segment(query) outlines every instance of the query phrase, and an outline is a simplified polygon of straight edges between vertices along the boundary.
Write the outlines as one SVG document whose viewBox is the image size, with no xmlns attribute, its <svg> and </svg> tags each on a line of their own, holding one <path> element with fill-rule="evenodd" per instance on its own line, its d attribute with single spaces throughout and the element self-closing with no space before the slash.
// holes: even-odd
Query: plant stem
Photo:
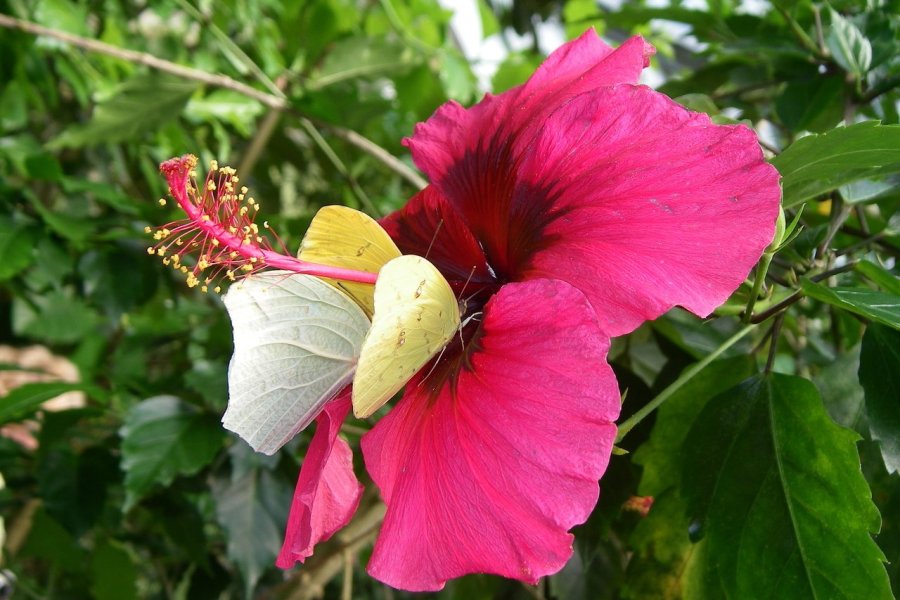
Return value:
<svg viewBox="0 0 900 600">
<path fill-rule="evenodd" d="M 632 429 L 667 400 L 705 368 L 754 329 L 755 325 L 747 325 L 738 331 L 703 359 L 685 370 L 680 377 L 662 391 L 652 400 L 619 425 L 619 431 L 616 439 L 616 443 L 620 442 L 625 436 Z"/>
<path fill-rule="evenodd" d="M 770 340 L 770 344 L 764 373 L 768 375 L 772 370 L 776 355 L 780 330 L 784 320 L 785 313 L 781 313 L 776 318 L 771 328 L 769 336 Z"/>
<path fill-rule="evenodd" d="M 804 297 L 802 291 L 797 290 L 790 296 L 761 313 L 750 318 L 750 324 L 756 324 L 761 323 L 775 315 Z M 837 274 L 854 269 L 859 261 L 852 261 L 840 267 L 833 268 L 819 274 L 810 277 L 810 281 L 817 282 Z"/>
<path fill-rule="evenodd" d="M 812 53 L 817 59 L 827 59 L 827 57 L 794 18 L 790 15 L 788 11 L 777 2 L 772 2 L 776 9 L 782 16 L 788 25 L 791 31 L 797 39 L 801 46 Z"/>
<path fill-rule="evenodd" d="M 312 122 L 305 118 L 301 120 L 301 124 L 306 132 L 318 147 L 326 156 L 338 172 L 344 177 L 354 194 L 360 202 L 371 215 L 378 217 L 382 216 L 377 208 L 340 158 L 320 133 Z"/>
<path fill-rule="evenodd" d="M 742 316 L 742 321 L 746 324 L 750 323 L 754 306 L 757 300 L 768 270 L 774 255 L 774 251 L 764 253 L 757 267 L 756 274 L 751 291 L 747 306 Z"/>
</svg>

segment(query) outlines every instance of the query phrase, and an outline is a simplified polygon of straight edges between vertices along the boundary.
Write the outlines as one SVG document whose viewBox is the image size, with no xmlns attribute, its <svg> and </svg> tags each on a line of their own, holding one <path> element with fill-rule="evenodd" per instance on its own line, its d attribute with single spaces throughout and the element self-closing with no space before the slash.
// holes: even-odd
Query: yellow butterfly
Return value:
<svg viewBox="0 0 900 600">
<path fill-rule="evenodd" d="M 366 214 L 348 207 L 335 205 L 322 207 L 314 217 L 300 247 L 298 259 L 319 264 L 348 268 L 377 274 L 388 261 L 402 255 L 397 247 L 381 226 Z M 328 279 L 324 279 L 350 296 L 371 319 L 374 310 L 373 285 Z"/>
<path fill-rule="evenodd" d="M 406 384 L 408 380 L 432 358 L 445 347 L 460 326 L 460 312 L 456 297 L 443 275 L 426 259 L 413 255 L 403 255 L 388 262 L 379 272 L 374 294 L 374 310 L 372 324 L 364 341 L 353 382 L 352 401 L 354 414 L 361 418 L 370 416 Z"/>
</svg>

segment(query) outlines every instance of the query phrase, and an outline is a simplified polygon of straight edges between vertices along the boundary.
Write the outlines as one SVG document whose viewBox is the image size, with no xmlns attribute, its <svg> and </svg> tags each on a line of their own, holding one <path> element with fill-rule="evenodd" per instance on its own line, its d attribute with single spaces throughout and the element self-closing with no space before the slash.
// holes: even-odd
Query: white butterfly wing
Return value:
<svg viewBox="0 0 900 600">
<path fill-rule="evenodd" d="M 234 351 L 228 372 L 229 395 L 228 406 L 222 420 L 224 426 L 246 440 L 257 451 L 272 455 L 316 417 L 324 405 L 352 380 L 363 341 L 370 324 L 367 317 L 355 302 L 336 288 L 313 276 L 293 274 L 285 271 L 269 271 L 255 274 L 234 285 L 223 298 L 233 325 Z"/>
</svg>

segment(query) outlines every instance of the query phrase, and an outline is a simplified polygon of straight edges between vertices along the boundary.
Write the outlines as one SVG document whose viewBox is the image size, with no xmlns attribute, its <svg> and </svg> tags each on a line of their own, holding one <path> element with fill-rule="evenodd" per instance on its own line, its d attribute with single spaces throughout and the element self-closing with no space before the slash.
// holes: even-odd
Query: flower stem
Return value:
<svg viewBox="0 0 900 600">
<path fill-rule="evenodd" d="M 662 391 L 656 397 L 619 425 L 616 443 L 620 442 L 627 434 L 631 430 L 652 412 L 660 406 L 706 367 L 755 328 L 755 325 L 747 325 L 738 331 L 703 359 L 685 370 L 680 377 Z"/>
<path fill-rule="evenodd" d="M 742 321 L 746 324 L 750 323 L 754 306 L 757 300 L 768 270 L 774 256 L 774 252 L 765 252 L 758 265 L 755 277 L 748 302 L 742 317 Z"/>
</svg>

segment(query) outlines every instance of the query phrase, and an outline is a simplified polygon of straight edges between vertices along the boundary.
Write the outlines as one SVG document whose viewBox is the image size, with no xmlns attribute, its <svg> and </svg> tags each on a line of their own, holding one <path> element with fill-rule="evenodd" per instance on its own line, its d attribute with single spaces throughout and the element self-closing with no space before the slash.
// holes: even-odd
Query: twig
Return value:
<svg viewBox="0 0 900 600">
<path fill-rule="evenodd" d="M 761 313 L 750 318 L 750 323 L 755 324 L 761 323 L 795 303 L 804 297 L 803 291 L 797 290 L 790 296 Z M 832 276 L 854 269 L 859 261 L 852 261 L 841 266 L 810 277 L 810 281 L 817 282 Z"/>
<path fill-rule="evenodd" d="M 335 536 L 337 545 L 315 555 L 291 577 L 287 585 L 292 592 L 287 595 L 287 600 L 310 600 L 321 596 L 325 585 L 335 576 L 343 570 L 345 563 L 345 553 L 354 554 L 374 540 L 385 513 L 385 507 L 379 500 L 365 510 L 361 510 L 349 525 Z"/>
<path fill-rule="evenodd" d="M 780 330 L 784 320 L 785 313 L 781 313 L 775 320 L 771 328 L 769 350 L 766 365 L 764 371 L 765 375 L 771 373 L 775 360 Z"/>
<path fill-rule="evenodd" d="M 872 101 L 883 94 L 888 92 L 899 86 L 900 86 L 900 74 L 883 80 L 877 85 L 872 88 L 860 98 L 860 103 L 864 104 Z"/>
<path fill-rule="evenodd" d="M 256 129 L 256 133 L 253 137 L 250 144 L 243 153 L 238 171 L 240 173 L 248 174 L 252 172 L 253 167 L 266 147 L 282 115 L 281 111 L 274 110 L 268 112 L 264 117 L 259 125 Z M 282 89 L 287 83 L 287 77 L 281 76 L 275 84 Z"/>
<path fill-rule="evenodd" d="M 367 138 L 352 130 L 310 118 L 316 125 L 330 130 L 333 135 L 341 139 L 376 158 L 387 167 L 405 179 L 419 190 L 427 186 L 427 182 L 413 170 L 400 160 Z"/>
<path fill-rule="evenodd" d="M 303 113 L 293 108 L 287 98 L 277 96 L 257 89 L 221 74 L 213 74 L 158 58 L 150 54 L 126 49 L 57 30 L 48 28 L 0 13 L 0 27 L 19 30 L 35 35 L 41 35 L 57 39 L 86 50 L 144 66 L 179 77 L 237 92 L 277 111 L 283 111 L 298 117 L 306 117 Z M 427 184 L 414 170 L 379 146 L 358 133 L 330 123 L 326 125 L 333 134 L 372 156 L 418 189 L 424 188 Z"/>
<path fill-rule="evenodd" d="M 158 58 L 150 54 L 121 48 L 102 42 L 85 38 L 17 19 L 0 13 L 0 26 L 23 31 L 36 35 L 42 35 L 63 41 L 84 49 L 148 67 L 180 77 L 231 90 L 256 100 L 268 107 L 278 110 L 284 110 L 290 107 L 286 100 L 256 89 L 221 74 L 213 74 Z"/>
<path fill-rule="evenodd" d="M 827 56 L 822 53 L 818 47 L 812 40 L 806 32 L 790 14 L 786 9 L 781 6 L 779 2 L 772 2 L 776 9 L 786 21 L 791 31 L 802 46 L 813 54 L 816 58 L 823 59 L 827 59 Z"/>
<path fill-rule="evenodd" d="M 820 54 L 824 56 L 827 51 L 824 36 L 821 14 L 819 7 L 813 4 L 811 8 L 813 12 L 815 21 L 816 41 L 817 41 Z"/>
<path fill-rule="evenodd" d="M 310 121 L 304 118 L 300 121 L 306 133 L 329 160 L 335 168 L 345 180 L 361 204 L 374 216 L 378 216 L 377 209 L 374 204 L 335 152 Z M 296 129 L 287 128 L 285 132 L 286 137 L 298 145 L 302 145 L 302 134 Z"/>
</svg>

